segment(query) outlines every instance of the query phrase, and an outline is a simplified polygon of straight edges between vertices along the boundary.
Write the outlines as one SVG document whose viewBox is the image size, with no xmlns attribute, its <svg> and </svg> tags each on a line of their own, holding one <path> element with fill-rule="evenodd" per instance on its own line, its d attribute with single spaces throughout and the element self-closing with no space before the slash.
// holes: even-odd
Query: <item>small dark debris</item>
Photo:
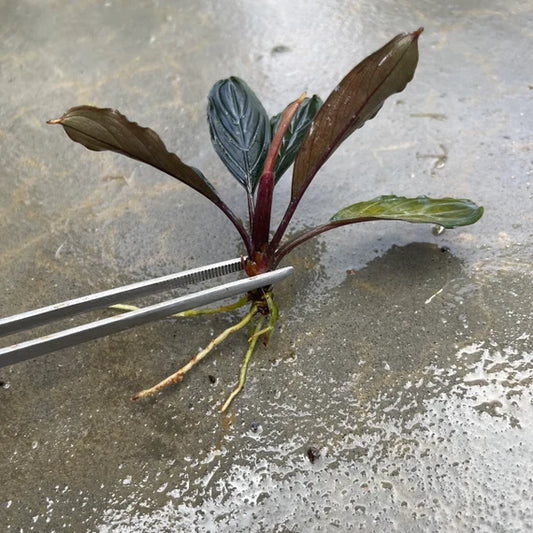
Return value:
<svg viewBox="0 0 533 533">
<path fill-rule="evenodd" d="M 6 382 L 0 380 L 0 388 L 1 388 L 5 387 L 6 383 Z"/>
<path fill-rule="evenodd" d="M 284 45 L 275 45 L 271 50 L 271 54 L 273 55 L 278 54 L 285 53 L 290 51 L 290 48 L 288 46 Z"/>
<path fill-rule="evenodd" d="M 215 384 L 217 380 L 217 379 L 214 375 L 210 374 L 209 373 L 208 377 L 211 384 Z"/>
<path fill-rule="evenodd" d="M 306 453 L 309 460 L 312 464 L 320 457 L 320 449 L 312 446 L 308 448 Z"/>
<path fill-rule="evenodd" d="M 258 431 L 260 428 L 260 423 L 258 422 L 252 422 L 250 428 L 251 426 L 251 429 L 254 433 Z"/>
</svg>

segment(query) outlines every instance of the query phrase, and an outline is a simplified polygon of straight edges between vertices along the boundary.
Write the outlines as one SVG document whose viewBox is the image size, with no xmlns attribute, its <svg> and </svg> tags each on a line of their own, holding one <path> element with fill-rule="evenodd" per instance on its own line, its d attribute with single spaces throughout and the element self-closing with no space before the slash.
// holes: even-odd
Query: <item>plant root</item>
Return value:
<svg viewBox="0 0 533 533">
<path fill-rule="evenodd" d="M 249 345 L 244 361 L 241 367 L 238 386 L 232 392 L 220 410 L 221 413 L 225 412 L 233 400 L 241 391 L 245 384 L 248 365 L 254 350 L 257 340 L 263 335 L 263 344 L 266 346 L 275 327 L 275 324 L 279 317 L 279 309 L 272 296 L 272 293 L 269 291 L 264 293 L 264 299 L 267 303 L 269 315 L 269 321 L 267 327 L 263 328 L 262 327 L 265 316 L 261 315 L 254 328 L 251 329 L 248 341 Z"/>
<path fill-rule="evenodd" d="M 207 315 L 219 313 L 234 310 L 246 305 L 249 301 L 248 295 L 231 304 L 215 308 L 193 309 L 173 314 L 171 316 L 176 318 L 189 317 L 193 317 L 203 315 Z M 139 307 L 127 304 L 116 304 L 109 306 L 109 309 L 124 311 L 135 311 L 140 309 Z"/>
<path fill-rule="evenodd" d="M 269 319 L 268 326 L 262 330 L 253 334 L 258 337 L 263 335 L 263 345 L 266 347 L 275 328 L 275 324 L 279 318 L 279 309 L 277 305 L 274 300 L 271 292 L 264 292 L 264 298 L 267 304 L 268 309 Z"/>
<path fill-rule="evenodd" d="M 231 304 L 216 308 L 194 309 L 172 315 L 172 317 L 190 317 L 218 313 L 238 309 L 252 300 L 252 304 L 248 312 L 239 322 L 225 330 L 216 337 L 202 350 L 190 359 L 188 363 L 174 373 L 150 388 L 142 390 L 131 397 L 133 401 L 149 396 L 173 384 L 181 383 L 185 374 L 210 353 L 214 348 L 225 340 L 228 336 L 249 324 L 248 347 L 240 370 L 238 383 L 221 408 L 219 412 L 224 413 L 244 387 L 247 375 L 247 370 L 257 342 L 262 336 L 263 345 L 267 345 L 279 316 L 278 308 L 270 291 L 264 291 L 261 299 L 256 300 L 247 295 Z M 116 304 L 108 308 L 121 311 L 134 311 L 140 308 L 136 306 L 127 304 Z M 268 324 L 264 326 L 265 320 L 268 315 Z"/>
<path fill-rule="evenodd" d="M 233 400 L 240 392 L 244 386 L 245 382 L 246 382 L 247 368 L 255 347 L 257 341 L 259 337 L 265 330 L 261 329 L 263 321 L 263 317 L 260 317 L 256 325 L 254 334 L 249 339 L 249 346 L 245 356 L 244 361 L 241 367 L 239 378 L 239 382 L 236 388 L 232 392 L 220 410 L 221 413 L 224 413 L 230 405 Z M 264 328 L 267 330 L 270 328 Z"/>
<path fill-rule="evenodd" d="M 254 331 L 250 336 L 248 339 L 248 343 L 255 342 L 262 335 L 272 332 L 273 328 L 274 327 L 270 326 L 270 325 L 258 331 Z"/>
<path fill-rule="evenodd" d="M 257 310 L 257 304 L 254 303 L 248 312 L 241 321 L 225 330 L 208 344 L 208 346 L 192 357 L 190 361 L 176 372 L 152 387 L 141 391 L 135 394 L 131 399 L 136 400 L 151 395 L 168 386 L 182 381 L 184 376 L 189 370 L 210 353 L 212 349 L 222 342 L 231 334 L 237 331 L 246 325 L 251 321 Z"/>
<path fill-rule="evenodd" d="M 108 307 L 110 309 L 124 311 L 135 311 L 140 309 L 140 307 L 132 305 L 126 304 L 115 304 Z"/>
</svg>

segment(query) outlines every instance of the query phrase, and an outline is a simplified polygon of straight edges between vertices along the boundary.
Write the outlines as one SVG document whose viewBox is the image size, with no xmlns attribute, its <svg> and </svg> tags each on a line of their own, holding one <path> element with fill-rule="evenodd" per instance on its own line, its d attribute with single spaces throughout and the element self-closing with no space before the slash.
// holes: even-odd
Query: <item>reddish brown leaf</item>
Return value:
<svg viewBox="0 0 533 533">
<path fill-rule="evenodd" d="M 399 34 L 383 47 L 362 61 L 344 78 L 327 99 L 315 118 L 298 154 L 295 163 L 292 185 L 291 202 L 297 202 L 319 169 L 348 136 L 363 125 L 365 121 L 374 117 L 387 97 L 404 89 L 406 85 L 413 77 L 418 61 L 417 41 L 422 29 L 409 34 Z"/>
<path fill-rule="evenodd" d="M 218 205 L 220 200 L 213 187 L 200 172 L 182 162 L 177 155 L 168 151 L 160 138 L 153 130 L 140 126 L 136 123 L 130 121 L 118 111 L 111 109 L 105 109 L 89 106 L 80 106 L 69 109 L 61 118 L 48 121 L 49 124 L 60 124 L 71 139 L 94 151 L 112 151 L 146 163 L 174 177 L 193 188 Z"/>
</svg>

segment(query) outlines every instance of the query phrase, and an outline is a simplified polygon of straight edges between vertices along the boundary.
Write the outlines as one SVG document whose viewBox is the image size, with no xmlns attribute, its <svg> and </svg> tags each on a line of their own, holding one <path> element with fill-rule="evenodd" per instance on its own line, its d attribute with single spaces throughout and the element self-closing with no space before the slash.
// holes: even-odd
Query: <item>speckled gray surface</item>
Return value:
<svg viewBox="0 0 533 533">
<path fill-rule="evenodd" d="M 0 2 L 0 173 L 0 316 L 93 291 L 235 256 L 242 251 L 233 228 L 198 195 L 156 171 L 115 155 L 90 153 L 44 122 L 81 103 L 120 108 L 129 118 L 154 128 L 184 160 L 204 170 L 231 205 L 244 214 L 242 190 L 225 172 L 211 148 L 205 118 L 206 94 L 216 80 L 234 74 L 248 81 L 273 115 L 304 90 L 326 96 L 350 67 L 399 32 L 425 26 L 420 42 L 420 63 L 414 81 L 335 154 L 308 191 L 291 228 L 293 232 L 323 221 L 345 204 L 387 193 L 467 196 L 485 206 L 485 216 L 477 225 L 436 235 L 426 226 L 386 223 L 339 229 L 301 247 L 286 259 L 298 272 L 275 291 L 284 317 L 269 349 L 256 352 L 245 391 L 224 418 L 216 410 L 233 386 L 246 345 L 245 335 L 234 336 L 174 388 L 149 401 L 131 403 L 129 396 L 171 372 L 237 317 L 233 315 L 157 323 L 0 370 L 0 521 L 8 532 L 88 531 L 281 532 L 320 531 L 477 531 L 519 532 L 533 529 L 532 338 L 532 76 L 524 62 L 533 46 L 533 8 L 530 1 L 428 1 L 223 2 L 107 1 L 74 2 Z M 276 218 L 280 216 L 291 185 L 288 176 L 277 186 Z M 306 454 L 311 446 L 319 452 L 313 463 Z"/>
</svg>

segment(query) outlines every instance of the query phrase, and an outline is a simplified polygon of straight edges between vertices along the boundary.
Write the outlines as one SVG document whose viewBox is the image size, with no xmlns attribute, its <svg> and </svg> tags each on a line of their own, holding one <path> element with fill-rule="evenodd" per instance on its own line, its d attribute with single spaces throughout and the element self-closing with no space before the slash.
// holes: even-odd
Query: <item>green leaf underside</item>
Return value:
<svg viewBox="0 0 533 533">
<path fill-rule="evenodd" d="M 357 203 L 340 210 L 330 219 L 332 222 L 365 219 L 400 220 L 415 223 L 427 223 L 436 224 L 448 229 L 475 223 L 483 215 L 483 208 L 467 199 L 444 198 L 438 199 L 433 199 L 426 196 L 421 196 L 414 198 L 409 198 L 390 195 L 385 195 L 366 201 Z"/>
<path fill-rule="evenodd" d="M 269 118 L 263 106 L 255 94 L 245 82 L 235 77 L 218 81 L 213 87 L 208 96 L 208 108 L 207 112 L 212 144 L 217 154 L 233 176 L 249 191 L 253 190 L 257 184 L 262 172 L 264 162 L 271 140 L 271 136 Z"/>
<path fill-rule="evenodd" d="M 313 98 L 305 98 L 299 107 L 288 129 L 283 138 L 279 153 L 274 167 L 275 177 L 277 182 L 293 162 L 310 127 L 312 122 L 323 103 L 319 96 L 313 94 Z M 271 127 L 271 135 L 273 137 L 281 121 L 283 111 L 270 119 Z"/>
<path fill-rule="evenodd" d="M 393 94 L 402 91 L 413 77 L 418 61 L 417 39 L 422 29 L 410 34 L 399 34 L 383 47 L 366 58 L 347 74 L 326 100 L 317 115 L 307 136 L 304 140 L 295 162 L 292 185 L 291 200 L 297 202 L 314 176 L 320 168 L 346 138 L 368 120 L 375 116 L 383 104 L 384 100 Z"/>
<path fill-rule="evenodd" d="M 87 106 L 79 106 L 70 109 L 59 119 L 48 122 L 52 124 L 61 124 L 69 137 L 74 141 L 93 151 L 111 151 L 148 164 L 170 175 L 191 187 L 215 203 L 219 204 L 220 200 L 214 188 L 202 174 L 181 161 L 177 155 L 168 151 L 159 136 L 152 130 L 130 121 L 117 110 Z"/>
</svg>

